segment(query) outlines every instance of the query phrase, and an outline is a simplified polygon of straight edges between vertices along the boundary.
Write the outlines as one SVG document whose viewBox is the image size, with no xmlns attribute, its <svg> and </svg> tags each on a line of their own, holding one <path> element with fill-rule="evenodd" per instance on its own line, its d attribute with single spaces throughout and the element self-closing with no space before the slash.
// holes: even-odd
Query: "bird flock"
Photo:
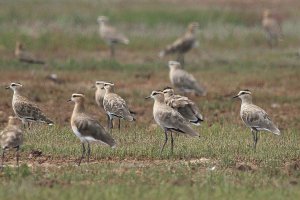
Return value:
<svg viewBox="0 0 300 200">
<path fill-rule="evenodd" d="M 205 96 L 207 92 L 206 88 L 190 73 L 183 69 L 185 61 L 183 55 L 198 45 L 196 38 L 196 32 L 199 26 L 198 22 L 193 22 L 189 24 L 186 33 L 158 53 L 160 57 L 170 54 L 177 54 L 177 61 L 168 61 L 169 73 L 169 78 L 173 88 L 169 87 L 159 90 L 155 90 L 145 99 L 153 99 L 153 117 L 155 121 L 164 132 L 165 138 L 160 150 L 161 155 L 170 136 L 171 140 L 171 153 L 173 153 L 174 145 L 174 134 L 176 133 L 193 137 L 199 137 L 199 133 L 192 126 L 199 126 L 204 120 L 204 118 L 195 102 L 189 99 L 186 95 Z M 70 122 L 72 131 L 79 139 L 82 145 L 82 154 L 78 163 L 78 166 L 87 155 L 87 162 L 89 162 L 91 152 L 90 143 L 101 143 L 107 145 L 112 148 L 116 148 L 118 144 L 111 134 L 113 127 L 113 119 L 118 120 L 118 128 L 121 132 L 121 120 L 132 122 L 136 120 L 135 114 L 128 106 L 125 100 L 114 91 L 115 84 L 107 81 L 96 81 L 94 87 L 96 88 L 95 95 L 95 101 L 101 111 L 107 115 L 107 124 L 106 128 L 95 118 L 86 112 L 85 107 L 85 98 L 84 94 L 73 93 L 68 101 L 73 102 L 74 106 Z M 38 122 L 53 125 L 53 121 L 47 117 L 37 105 L 22 94 L 23 85 L 20 83 L 11 83 L 5 88 L 13 90 L 12 103 L 12 109 L 15 115 L 9 117 L 7 126 L 0 132 L 0 144 L 2 149 L 1 168 L 3 165 L 6 150 L 11 149 L 16 149 L 16 158 L 17 166 L 19 166 L 19 151 L 20 147 L 23 143 L 23 131 L 25 128 L 30 129 L 33 122 Z M 240 91 L 234 98 L 239 98 L 241 101 L 240 116 L 245 125 L 250 128 L 253 138 L 253 148 L 256 149 L 259 131 L 268 131 L 280 136 L 280 131 L 264 110 L 252 103 L 252 92 L 246 89 Z M 110 48 L 110 56 L 115 57 L 115 47 L 118 43 L 129 45 L 129 39 L 115 28 L 110 25 L 107 16 L 99 16 L 97 20 L 99 24 L 99 32 L 102 39 L 107 43 Z M 281 36 L 281 30 L 279 22 L 272 16 L 270 11 L 266 10 L 263 14 L 262 26 L 265 30 L 270 47 L 276 46 Z M 37 64 L 44 64 L 44 61 L 38 59 L 25 51 L 23 45 L 18 41 L 16 45 L 15 55 L 21 62 L 25 62 Z M 18 120 L 21 120 L 23 127 L 20 127 Z M 175 94 L 176 90 L 180 94 Z"/>
</svg>

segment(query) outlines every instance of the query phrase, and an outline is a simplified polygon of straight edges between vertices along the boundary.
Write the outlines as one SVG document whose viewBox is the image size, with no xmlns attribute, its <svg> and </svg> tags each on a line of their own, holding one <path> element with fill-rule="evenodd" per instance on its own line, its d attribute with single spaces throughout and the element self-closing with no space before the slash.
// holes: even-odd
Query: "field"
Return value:
<svg viewBox="0 0 300 200">
<path fill-rule="evenodd" d="M 300 63 L 300 24 L 299 1 L 293 0 L 284 1 L 266 0 L 254 1 L 199 1 L 187 0 L 182 6 L 182 1 L 177 0 L 147 1 L 103 1 L 55 0 L 46 2 L 33 0 L 26 1 L 4 1 L 0 3 L 0 107 L 0 123 L 1 129 L 6 125 L 7 117 L 13 114 L 11 107 L 12 91 L 3 89 L 11 82 L 19 82 L 23 84 L 23 94 L 38 104 L 56 124 L 50 128 L 40 123 L 24 133 L 25 141 L 21 149 L 21 165 L 18 170 L 15 166 L 14 152 L 7 153 L 6 164 L 0 175 L 0 199 L 178 199 L 300 199 L 300 116 Z M 208 95 L 204 97 L 190 96 L 199 106 L 205 118 L 203 125 L 195 128 L 200 133 L 200 138 L 188 138 L 180 135 L 175 137 L 174 155 L 170 154 L 169 143 L 161 157 L 159 151 L 164 139 L 163 130 L 155 125 L 152 114 L 153 101 L 143 99 L 153 91 L 170 85 L 167 62 L 175 57 L 169 55 L 161 60 L 157 52 L 185 31 L 187 23 L 196 21 L 200 23 L 199 40 L 199 47 L 187 54 L 185 69 L 192 73 L 208 89 Z M 114 128 L 112 135 L 117 140 L 118 146 L 115 150 L 99 145 L 92 145 L 91 161 L 88 165 L 85 159 L 80 167 L 75 164 L 81 154 L 80 140 L 73 134 L 70 125 L 70 118 L 74 104 L 67 102 L 72 93 L 84 93 L 86 97 L 86 108 L 88 112 L 98 117 L 102 125 L 106 125 L 106 118 L 102 110 L 95 104 L 92 86 L 96 80 L 104 80 L 114 82 L 116 86 L 115 91 L 122 96 L 137 114 L 136 123 L 123 122 L 121 132 Z M 253 92 L 254 103 L 265 109 L 281 130 L 282 134 L 277 136 L 265 132 L 261 133 L 256 152 L 252 148 L 252 136 L 239 117 L 240 101 L 230 98 L 246 87 Z M 130 44 L 118 46 L 115 60 L 109 59 L 109 49 L 99 36 L 97 20 L 98 15 L 107 15 L 112 23 L 125 33 L 130 39 Z M 284 37 L 277 47 L 270 49 L 260 24 L 261 14 L 264 8 L 272 8 L 282 17 Z M 13 56 L 16 40 L 24 42 L 27 50 L 44 59 L 47 64 L 43 66 L 21 63 Z M 61 82 L 54 82 L 47 77 L 54 72 Z"/>
</svg>

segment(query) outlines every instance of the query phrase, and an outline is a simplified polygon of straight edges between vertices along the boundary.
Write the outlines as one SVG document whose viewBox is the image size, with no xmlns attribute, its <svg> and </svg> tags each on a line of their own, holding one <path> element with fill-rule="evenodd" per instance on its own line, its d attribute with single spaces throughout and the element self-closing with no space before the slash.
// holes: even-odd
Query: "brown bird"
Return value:
<svg viewBox="0 0 300 200">
<path fill-rule="evenodd" d="M 10 116 L 9 119 L 8 124 L 5 128 L 0 134 L 0 142 L 2 149 L 2 156 L 1 165 L 0 167 L 2 167 L 4 162 L 5 152 L 6 150 L 14 148 L 16 149 L 16 162 L 18 167 L 19 165 L 19 149 L 23 142 L 23 133 L 19 125 L 19 121 L 17 117 L 14 117 Z"/>
<path fill-rule="evenodd" d="M 82 155 L 79 161 L 78 166 L 81 162 L 85 155 L 86 151 L 85 144 L 87 144 L 88 148 L 87 153 L 88 159 L 88 163 L 91 151 L 90 147 L 90 143 L 94 142 L 98 143 L 102 143 L 108 145 L 112 148 L 115 148 L 116 144 L 114 139 L 109 135 L 98 121 L 94 118 L 89 115 L 85 112 L 84 102 L 85 98 L 83 94 L 72 94 L 72 98 L 68 101 L 72 101 L 76 103 L 75 104 L 72 115 L 71 120 L 71 126 L 74 133 L 80 140 L 82 144 Z"/>
<path fill-rule="evenodd" d="M 45 62 L 41 60 L 40 60 L 30 53 L 25 51 L 25 49 L 23 44 L 19 42 L 16 42 L 15 55 L 17 59 L 21 62 L 29 63 L 34 64 L 45 64 Z"/>
<path fill-rule="evenodd" d="M 262 26 L 265 31 L 268 43 L 271 48 L 278 45 L 278 41 L 281 39 L 282 35 L 282 29 L 279 20 L 278 20 L 274 17 L 269 9 L 265 9 L 263 13 Z"/>
<path fill-rule="evenodd" d="M 169 87 L 165 87 L 163 91 L 164 95 L 164 100 L 166 104 L 174 109 L 175 109 L 187 120 L 192 124 L 195 125 L 200 125 L 201 122 L 203 122 L 203 116 L 201 115 L 199 110 L 195 103 L 187 97 L 179 95 L 175 95 L 173 89 Z"/>
<path fill-rule="evenodd" d="M 133 115 L 130 111 L 125 100 L 121 97 L 118 94 L 114 93 L 114 85 L 115 84 L 106 82 L 104 85 L 104 88 L 106 92 L 104 96 L 103 103 L 103 105 L 104 109 L 109 117 L 108 124 L 108 129 L 112 130 L 112 122 L 114 118 L 123 119 L 127 120 L 128 121 L 134 121 L 136 120 Z M 119 123 L 118 129 L 120 130 L 120 120 Z"/>
<path fill-rule="evenodd" d="M 199 26 L 200 25 L 196 22 L 191 22 L 193 23 L 190 23 L 187 30 L 185 34 L 180 37 L 171 44 L 169 45 L 163 50 L 159 53 L 159 57 L 164 57 L 165 55 L 177 53 L 178 54 L 177 61 L 178 61 L 183 64 L 184 64 L 184 54 L 191 50 L 193 48 L 197 47 L 198 45 L 198 43 L 196 37 L 196 33 Z"/>
<path fill-rule="evenodd" d="M 199 134 L 189 126 L 188 121 L 176 110 L 165 104 L 164 100 L 164 96 L 163 92 L 159 91 L 152 91 L 151 95 L 145 98 L 147 99 L 151 98 L 154 100 L 153 111 L 153 116 L 156 123 L 164 130 L 165 136 L 165 140 L 161 148 L 160 153 L 161 155 L 163 151 L 166 144 L 168 140 L 168 136 L 167 132 L 169 131 L 171 135 L 171 153 L 173 153 L 174 140 L 173 137 L 173 131 L 180 133 L 185 135 L 194 137 L 199 136 Z"/>
<path fill-rule="evenodd" d="M 13 90 L 12 107 L 15 114 L 22 121 L 25 127 L 26 122 L 27 123 L 29 128 L 29 122 L 39 122 L 46 123 L 49 125 L 53 125 L 54 123 L 53 121 L 46 117 L 46 116 L 37 105 L 33 102 L 32 102 L 27 98 L 21 95 L 21 91 L 20 91 L 23 86 L 19 83 L 11 83 L 10 85 L 5 88 Z"/>
<path fill-rule="evenodd" d="M 110 52 L 112 59 L 115 55 L 115 45 L 120 43 L 123 44 L 129 44 L 129 39 L 115 28 L 109 25 L 109 21 L 107 17 L 105 16 L 99 16 L 97 20 L 100 26 L 99 30 L 101 38 L 110 46 Z"/>
</svg>

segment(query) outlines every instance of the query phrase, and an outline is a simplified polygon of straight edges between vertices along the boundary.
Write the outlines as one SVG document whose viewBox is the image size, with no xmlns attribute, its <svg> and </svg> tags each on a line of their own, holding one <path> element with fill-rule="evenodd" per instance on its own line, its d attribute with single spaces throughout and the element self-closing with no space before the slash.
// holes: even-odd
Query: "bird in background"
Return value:
<svg viewBox="0 0 300 200">
<path fill-rule="evenodd" d="M 282 38 L 282 30 L 280 22 L 273 16 L 271 11 L 268 9 L 267 9 L 263 11 L 262 26 L 266 34 L 266 36 L 268 43 L 271 48 L 278 45 L 279 40 Z"/>
<path fill-rule="evenodd" d="M 201 124 L 202 121 L 203 123 L 203 117 L 200 113 L 199 109 L 195 103 L 187 97 L 179 95 L 175 95 L 173 89 L 169 87 L 165 87 L 163 91 L 164 95 L 164 100 L 166 104 L 174 109 L 175 109 L 187 120 L 192 124 L 197 126 Z"/>
<path fill-rule="evenodd" d="M 54 123 L 53 121 L 46 117 L 46 116 L 36 104 L 32 102 L 27 98 L 21 95 L 22 84 L 18 83 L 11 83 L 10 85 L 5 88 L 13 90 L 12 107 L 15 114 L 22 122 L 24 126 L 28 125 L 28 128 L 30 128 L 30 123 L 28 122 L 40 122 L 45 123 L 49 125 L 53 125 Z"/>
<path fill-rule="evenodd" d="M 108 17 L 104 16 L 99 16 L 97 20 L 100 27 L 99 28 L 99 32 L 102 39 L 109 45 L 110 49 L 110 54 L 111 58 L 114 58 L 115 56 L 115 46 L 118 44 L 124 44 L 128 45 L 129 44 L 129 40 L 125 35 L 120 32 L 115 28 L 109 25 L 109 21 Z"/>
<path fill-rule="evenodd" d="M 199 26 L 198 22 L 193 22 L 188 25 L 188 28 L 184 35 L 183 35 L 174 41 L 172 44 L 168 45 L 167 46 L 164 50 L 160 51 L 159 56 L 160 57 L 164 57 L 165 55 L 172 54 L 177 54 L 177 61 L 183 64 L 183 66 L 185 62 L 184 57 L 184 55 L 192 49 L 198 46 L 198 42 L 196 36 L 197 31 L 199 27 Z"/>
<path fill-rule="evenodd" d="M 9 150 L 10 149 L 16 149 L 16 164 L 19 168 L 19 149 L 23 142 L 23 134 L 22 129 L 21 129 L 19 124 L 19 120 L 17 117 L 9 116 L 8 123 L 6 127 L 4 129 L 0 134 L 0 143 L 2 150 L 1 166 L 0 167 L 1 168 L 3 167 L 5 156 L 5 151 Z"/>
<path fill-rule="evenodd" d="M 124 99 L 114 92 L 114 83 L 110 83 L 106 82 L 108 83 L 104 83 L 105 95 L 104 94 L 103 105 L 104 109 L 109 117 L 108 124 L 108 129 L 112 130 L 113 126 L 113 120 L 114 118 L 123 119 L 129 121 L 135 121 L 135 117 L 131 114 L 129 109 Z M 118 128 L 120 131 L 120 128 L 121 124 L 119 120 L 119 124 Z"/>
<path fill-rule="evenodd" d="M 16 43 L 15 52 L 15 57 L 21 62 L 23 62 L 33 64 L 44 64 L 46 63 L 42 60 L 38 58 L 32 54 L 26 51 L 23 44 L 22 43 L 17 41 Z"/>
<path fill-rule="evenodd" d="M 156 123 L 164 130 L 165 138 L 165 139 L 160 151 L 161 155 L 163 151 L 166 144 L 168 140 L 168 132 L 170 132 L 171 140 L 171 155 L 173 152 L 174 144 L 173 131 L 176 132 L 186 135 L 194 137 L 199 136 L 199 134 L 189 126 L 189 122 L 177 111 L 164 103 L 164 93 L 160 91 L 152 91 L 151 95 L 145 98 L 147 99 L 151 98 L 154 99 L 153 112 L 153 116 Z"/>
<path fill-rule="evenodd" d="M 75 103 L 75 104 L 71 118 L 71 126 L 74 133 L 80 140 L 82 144 L 82 155 L 79 161 L 78 166 L 80 165 L 82 160 L 86 155 L 86 152 L 88 158 L 87 162 L 89 162 L 89 160 L 91 152 L 90 143 L 100 143 L 108 145 L 112 148 L 116 148 L 116 143 L 114 139 L 109 135 L 97 119 L 94 118 L 85 112 L 85 105 L 84 107 L 85 98 L 83 94 L 78 94 L 74 93 L 69 101 L 71 101 Z M 87 145 L 87 153 L 86 150 L 86 143 Z"/>
<path fill-rule="evenodd" d="M 197 96 L 205 96 L 206 94 L 207 93 L 205 88 L 197 81 L 193 75 L 182 69 L 181 65 L 179 62 L 175 61 L 170 61 L 168 62 L 169 70 L 169 76 L 171 83 L 173 86 L 174 87 L 180 91 L 180 93 L 187 94 L 193 94 Z"/>
<path fill-rule="evenodd" d="M 247 90 L 242 90 L 235 96 L 232 98 L 237 98 L 241 99 L 240 117 L 247 127 L 249 127 L 253 136 L 253 148 L 256 149 L 256 146 L 259 138 L 258 137 L 258 132 L 261 131 L 267 131 L 271 132 L 276 135 L 280 135 L 280 131 L 277 127 L 272 121 L 266 112 L 261 108 L 257 106 L 252 103 L 252 95 L 250 91 L 246 89 Z"/>
</svg>

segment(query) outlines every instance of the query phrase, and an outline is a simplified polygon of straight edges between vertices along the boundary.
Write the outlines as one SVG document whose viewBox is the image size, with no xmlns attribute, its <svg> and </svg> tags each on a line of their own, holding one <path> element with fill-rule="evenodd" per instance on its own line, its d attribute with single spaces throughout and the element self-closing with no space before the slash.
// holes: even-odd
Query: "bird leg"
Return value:
<svg viewBox="0 0 300 200">
<path fill-rule="evenodd" d="M 107 128 L 109 131 L 110 127 L 110 117 L 107 113 Z"/>
<path fill-rule="evenodd" d="M 121 123 L 121 119 L 119 117 L 118 122 L 118 129 L 120 133 Z"/>
<path fill-rule="evenodd" d="M 178 53 L 177 60 L 179 63 L 180 61 L 181 66 L 184 67 L 184 54 L 180 53 Z"/>
<path fill-rule="evenodd" d="M 164 129 L 165 139 L 163 146 L 161 147 L 160 154 L 161 155 L 166 144 L 168 140 L 167 129 Z"/>
<path fill-rule="evenodd" d="M 174 140 L 172 130 L 171 132 L 171 156 L 173 153 Z"/>
<path fill-rule="evenodd" d="M 16 148 L 16 162 L 18 169 L 19 167 L 19 151 L 20 147 L 18 145 Z"/>
<path fill-rule="evenodd" d="M 258 131 L 254 130 L 251 130 L 251 132 L 253 136 L 253 140 L 254 144 L 253 147 L 256 152 L 256 147 L 258 140 Z"/>
<path fill-rule="evenodd" d="M 114 58 L 115 56 L 115 49 L 114 44 L 111 44 L 110 47 L 110 54 L 111 58 Z"/>
<path fill-rule="evenodd" d="M 2 149 L 2 155 L 1 162 L 1 166 L 0 167 L 2 171 L 3 168 L 4 161 L 5 153 L 5 149 Z"/>
<path fill-rule="evenodd" d="M 90 145 L 88 142 L 88 149 L 87 154 L 88 152 L 88 158 L 87 162 L 89 163 L 90 156 L 91 152 Z"/>
<path fill-rule="evenodd" d="M 79 161 L 78 166 L 80 166 L 81 162 L 85 155 L 86 151 L 84 143 L 82 143 L 82 155 Z"/>
</svg>

